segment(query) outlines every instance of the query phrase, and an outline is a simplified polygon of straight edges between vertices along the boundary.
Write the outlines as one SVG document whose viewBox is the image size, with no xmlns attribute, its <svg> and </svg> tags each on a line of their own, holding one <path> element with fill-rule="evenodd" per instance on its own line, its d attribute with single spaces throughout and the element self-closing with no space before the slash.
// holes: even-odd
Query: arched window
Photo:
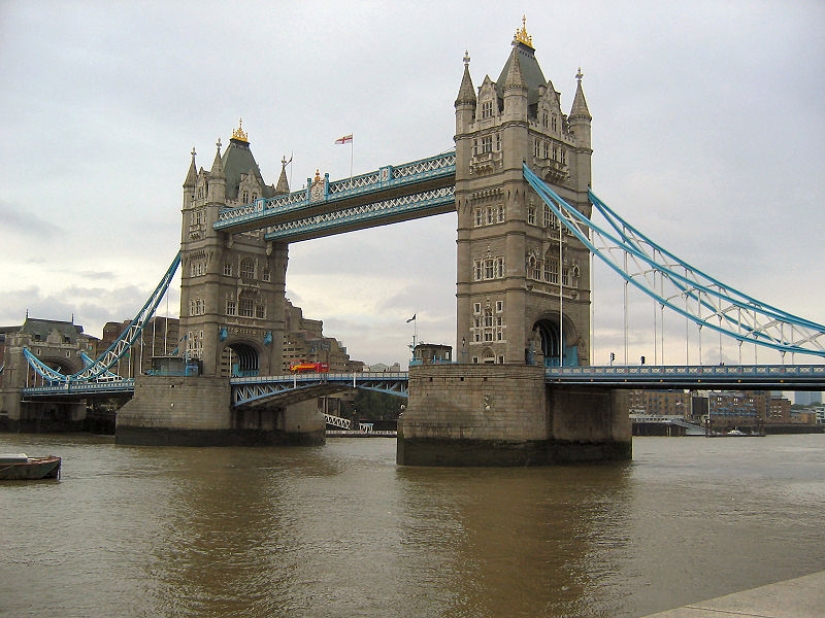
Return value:
<svg viewBox="0 0 825 618">
<path fill-rule="evenodd" d="M 245 279 L 255 279 L 255 270 L 254 261 L 250 258 L 244 258 L 241 262 L 240 267 L 241 273 L 241 277 Z"/>
</svg>

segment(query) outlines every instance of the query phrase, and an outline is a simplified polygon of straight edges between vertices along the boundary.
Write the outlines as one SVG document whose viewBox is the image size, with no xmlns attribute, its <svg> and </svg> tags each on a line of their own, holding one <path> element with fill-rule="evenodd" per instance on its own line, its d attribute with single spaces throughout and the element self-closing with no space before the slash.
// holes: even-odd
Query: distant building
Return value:
<svg viewBox="0 0 825 618">
<path fill-rule="evenodd" d="M 387 365 L 383 363 L 378 363 L 365 368 L 365 370 L 373 373 L 390 372 L 401 372 L 400 364 L 396 362 L 391 365 Z"/>
<path fill-rule="evenodd" d="M 63 373 L 73 373 L 80 370 L 85 364 L 80 354 L 92 357 L 95 355 L 98 341 L 95 337 L 85 334 L 82 326 L 70 321 L 53 320 L 33 318 L 27 316 L 22 325 L 0 327 L 0 367 L 6 364 L 6 347 L 26 347 L 47 366 Z M 28 369 L 28 377 L 24 376 L 22 384 L 37 385 L 41 379 L 33 370 Z M 0 387 L 3 386 L 4 375 L 8 372 L 4 370 L 0 375 Z"/>
<path fill-rule="evenodd" d="M 630 412 L 637 414 L 666 415 L 677 415 L 688 419 L 693 413 L 691 403 L 692 399 L 690 393 L 683 390 L 655 390 L 639 389 L 630 392 Z"/>
<path fill-rule="evenodd" d="M 152 366 L 152 358 L 164 356 L 183 356 L 186 344 L 180 334 L 180 319 L 162 316 L 154 316 L 145 325 L 131 350 L 124 354 L 110 370 L 123 377 L 134 377 L 138 374 L 145 374 Z M 107 322 L 103 328 L 103 337 L 98 343 L 95 357 L 99 356 L 118 340 L 131 323 L 131 319 L 120 322 Z"/>
<path fill-rule="evenodd" d="M 284 331 L 282 373 L 289 373 L 291 365 L 300 362 L 317 362 L 328 363 L 330 372 L 337 373 L 363 372 L 364 362 L 351 360 L 346 348 L 340 342 L 333 338 L 323 336 L 323 321 L 305 318 L 301 308 L 294 306 L 288 299 L 285 303 L 285 327 Z"/>
<path fill-rule="evenodd" d="M 804 391 L 796 391 L 794 394 L 794 404 L 804 406 L 808 406 L 822 403 L 822 392 Z"/>
<path fill-rule="evenodd" d="M 410 364 L 414 365 L 421 364 L 429 364 L 452 363 L 452 347 L 447 345 L 438 344 L 418 343 L 413 350 L 413 358 Z"/>
</svg>

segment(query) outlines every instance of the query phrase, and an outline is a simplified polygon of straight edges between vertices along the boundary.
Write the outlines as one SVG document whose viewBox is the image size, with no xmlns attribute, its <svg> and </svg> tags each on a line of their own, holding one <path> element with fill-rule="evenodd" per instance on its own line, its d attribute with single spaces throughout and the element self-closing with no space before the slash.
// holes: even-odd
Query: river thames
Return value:
<svg viewBox="0 0 825 618">
<path fill-rule="evenodd" d="M 326 446 L 310 448 L 161 448 L 117 446 L 112 438 L 78 435 L 0 434 L 0 451 L 62 455 L 63 469 L 60 481 L 0 482 L 0 615 L 14 617 L 167 616 L 216 617 L 525 617 L 630 618 L 825 569 L 825 435 L 808 435 L 755 438 L 635 438 L 632 463 L 535 468 L 480 469 L 412 468 L 395 466 L 395 439 L 330 439 Z"/>
</svg>

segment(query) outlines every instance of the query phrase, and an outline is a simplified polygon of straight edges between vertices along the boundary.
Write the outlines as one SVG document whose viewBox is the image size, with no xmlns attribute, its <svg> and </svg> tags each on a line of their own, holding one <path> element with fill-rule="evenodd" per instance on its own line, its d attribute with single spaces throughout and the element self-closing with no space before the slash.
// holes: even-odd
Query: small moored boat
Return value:
<svg viewBox="0 0 825 618">
<path fill-rule="evenodd" d="M 52 455 L 41 457 L 30 457 L 23 453 L 0 454 L 0 480 L 34 480 L 50 478 L 59 478 L 62 458 Z"/>
</svg>

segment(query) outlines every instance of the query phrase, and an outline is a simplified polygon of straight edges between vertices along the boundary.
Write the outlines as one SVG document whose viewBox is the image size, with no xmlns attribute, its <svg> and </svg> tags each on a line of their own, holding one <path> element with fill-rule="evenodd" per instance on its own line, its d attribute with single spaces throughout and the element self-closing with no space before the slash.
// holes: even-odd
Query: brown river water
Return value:
<svg viewBox="0 0 825 618">
<path fill-rule="evenodd" d="M 453 617 L 633 617 L 825 569 L 825 435 L 773 436 L 762 438 L 635 438 L 633 463 L 542 468 L 479 469 L 413 468 L 395 466 L 395 439 L 330 439 L 326 446 L 311 448 L 160 448 L 116 446 L 111 438 L 88 436 L 0 434 L 0 451 L 62 455 L 63 471 L 59 481 L 0 482 L 0 616 L 21 617 Z"/>
</svg>

